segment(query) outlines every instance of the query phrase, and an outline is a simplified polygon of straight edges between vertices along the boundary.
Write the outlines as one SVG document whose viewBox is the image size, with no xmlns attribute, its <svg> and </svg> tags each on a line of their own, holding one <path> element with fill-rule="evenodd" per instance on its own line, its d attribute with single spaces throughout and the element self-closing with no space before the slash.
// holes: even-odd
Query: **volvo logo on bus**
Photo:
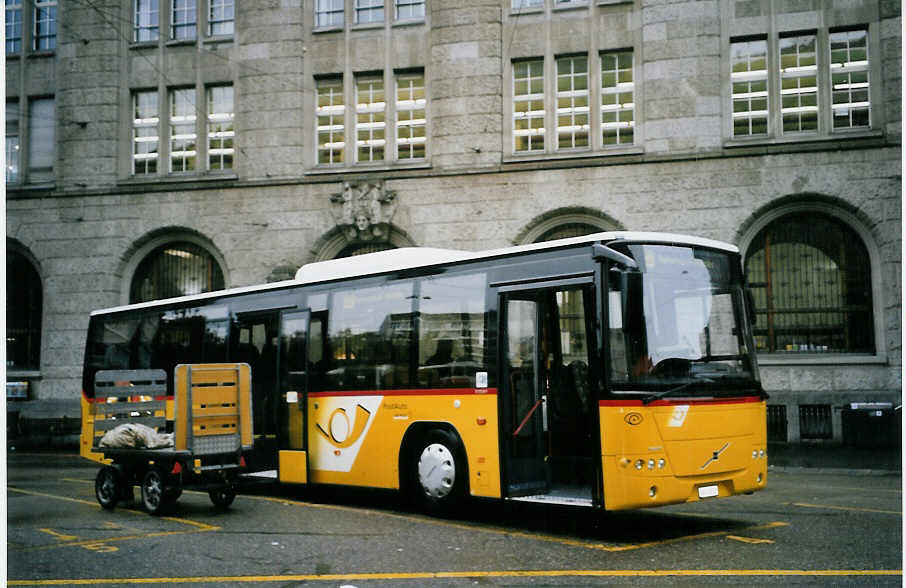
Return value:
<svg viewBox="0 0 906 588">
<path fill-rule="evenodd" d="M 702 465 L 700 469 L 704 470 L 714 462 L 718 460 L 722 453 L 730 446 L 730 442 L 728 442 L 719 449 L 713 452 L 712 456 Z"/>
</svg>

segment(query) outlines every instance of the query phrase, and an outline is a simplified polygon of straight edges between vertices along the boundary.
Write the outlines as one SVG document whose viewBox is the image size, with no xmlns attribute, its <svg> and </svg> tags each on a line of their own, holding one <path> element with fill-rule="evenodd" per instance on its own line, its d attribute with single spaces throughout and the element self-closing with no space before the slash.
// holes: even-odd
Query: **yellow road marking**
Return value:
<svg viewBox="0 0 906 588">
<path fill-rule="evenodd" d="M 677 537 L 656 541 L 622 545 L 611 545 L 536 533 L 525 532 L 476 524 L 450 522 L 416 515 L 393 513 L 371 509 L 328 504 L 321 504 L 278 497 L 250 495 L 242 495 L 246 499 L 277 503 L 287 506 L 293 506 L 358 513 L 432 525 L 471 531 L 479 531 L 512 537 L 555 543 L 563 545 L 607 552 L 621 552 L 708 538 L 727 536 L 731 531 L 715 531 Z M 770 523 L 747 526 L 742 529 L 748 531 L 769 529 L 788 526 L 788 523 L 776 521 Z M 68 481 L 85 482 L 85 480 L 66 479 Z M 185 491 L 189 493 L 196 493 L 193 491 Z"/>
<path fill-rule="evenodd" d="M 9 580 L 9 586 L 93 585 L 100 584 L 209 583 L 284 582 L 326 582 L 382 580 L 410 580 L 468 578 L 560 577 L 669 577 L 673 576 L 692 577 L 792 577 L 796 576 L 817 577 L 848 577 L 893 576 L 902 575 L 902 570 L 794 570 L 764 569 L 742 570 L 734 569 L 692 570 L 521 570 L 422 572 L 323 574 L 223 576 L 203 576 L 140 578 L 103 578 L 27 580 Z"/>
<path fill-rule="evenodd" d="M 752 544 L 771 544 L 775 543 L 773 540 L 757 538 L 745 537 L 733 535 L 728 535 L 727 538 L 733 540 L 745 543 Z"/>
<path fill-rule="evenodd" d="M 39 529 L 61 539 L 60 543 L 46 545 L 21 547 L 16 548 L 10 547 L 10 551 L 33 551 L 66 547 L 80 547 L 96 551 L 105 551 L 103 544 L 148 538 L 190 534 L 201 532 L 216 531 L 222 528 L 193 520 L 174 517 L 158 517 L 161 519 L 193 527 L 194 529 L 175 531 L 161 531 L 79 541 L 77 537 L 58 534 L 49 529 Z M 66 501 L 101 508 L 99 504 L 90 501 L 69 497 L 8 487 L 7 491 L 28 495 Z M 143 512 L 125 509 L 120 510 L 134 515 L 148 516 Z M 105 525 L 109 528 L 118 529 L 115 523 L 113 527 Z M 117 550 L 114 546 L 111 550 Z"/>
<path fill-rule="evenodd" d="M 39 528 L 38 530 L 45 533 L 49 534 L 53 536 L 61 541 L 73 541 L 78 539 L 78 536 L 67 535 L 57 532 L 49 528 Z"/>
<path fill-rule="evenodd" d="M 805 503 L 787 503 L 793 506 L 806 508 L 823 509 L 860 512 L 885 514 L 902 515 L 902 511 L 897 511 L 878 509 L 873 509 L 861 507 L 854 507 Z"/>
</svg>

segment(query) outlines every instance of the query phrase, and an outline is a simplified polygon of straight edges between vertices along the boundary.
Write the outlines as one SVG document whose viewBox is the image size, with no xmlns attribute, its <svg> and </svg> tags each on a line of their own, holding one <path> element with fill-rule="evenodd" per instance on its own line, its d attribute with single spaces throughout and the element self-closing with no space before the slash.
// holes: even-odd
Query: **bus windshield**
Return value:
<svg viewBox="0 0 906 588">
<path fill-rule="evenodd" d="M 610 272 L 608 303 L 611 390 L 615 393 L 644 393 L 647 401 L 668 396 L 724 396 L 761 392 L 746 315 L 743 281 L 737 258 L 729 253 L 700 248 L 659 245 L 629 244 L 620 248 L 637 263 L 637 268 L 614 267 Z"/>
</svg>

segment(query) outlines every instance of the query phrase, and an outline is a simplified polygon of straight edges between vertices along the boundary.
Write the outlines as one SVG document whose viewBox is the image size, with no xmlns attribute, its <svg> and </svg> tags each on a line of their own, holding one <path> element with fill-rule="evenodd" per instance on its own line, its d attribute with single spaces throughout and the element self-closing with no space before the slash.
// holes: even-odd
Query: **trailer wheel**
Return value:
<svg viewBox="0 0 906 588">
<path fill-rule="evenodd" d="M 159 514 L 167 504 L 165 497 L 165 485 L 164 476 L 159 468 L 155 466 L 151 466 L 146 472 L 143 477 L 141 488 L 142 503 L 147 512 L 153 515 Z"/>
<path fill-rule="evenodd" d="M 123 493 L 122 484 L 120 473 L 115 467 L 107 465 L 101 468 L 96 476 L 95 487 L 96 498 L 101 506 L 108 510 L 112 510 L 120 499 Z"/>
<path fill-rule="evenodd" d="M 214 506 L 220 509 L 227 509 L 232 503 L 237 495 L 234 487 L 230 486 L 226 486 L 221 488 L 209 490 L 209 496 Z"/>
</svg>

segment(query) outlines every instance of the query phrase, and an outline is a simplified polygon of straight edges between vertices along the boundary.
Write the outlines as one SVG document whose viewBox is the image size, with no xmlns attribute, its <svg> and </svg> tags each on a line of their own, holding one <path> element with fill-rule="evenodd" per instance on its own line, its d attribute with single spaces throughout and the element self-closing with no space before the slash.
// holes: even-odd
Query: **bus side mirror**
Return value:
<svg viewBox="0 0 906 588">
<path fill-rule="evenodd" d="M 755 303 L 754 296 L 751 290 L 747 286 L 744 291 L 745 293 L 745 301 L 747 317 L 751 325 L 757 325 L 757 315 L 755 311 Z"/>
</svg>

